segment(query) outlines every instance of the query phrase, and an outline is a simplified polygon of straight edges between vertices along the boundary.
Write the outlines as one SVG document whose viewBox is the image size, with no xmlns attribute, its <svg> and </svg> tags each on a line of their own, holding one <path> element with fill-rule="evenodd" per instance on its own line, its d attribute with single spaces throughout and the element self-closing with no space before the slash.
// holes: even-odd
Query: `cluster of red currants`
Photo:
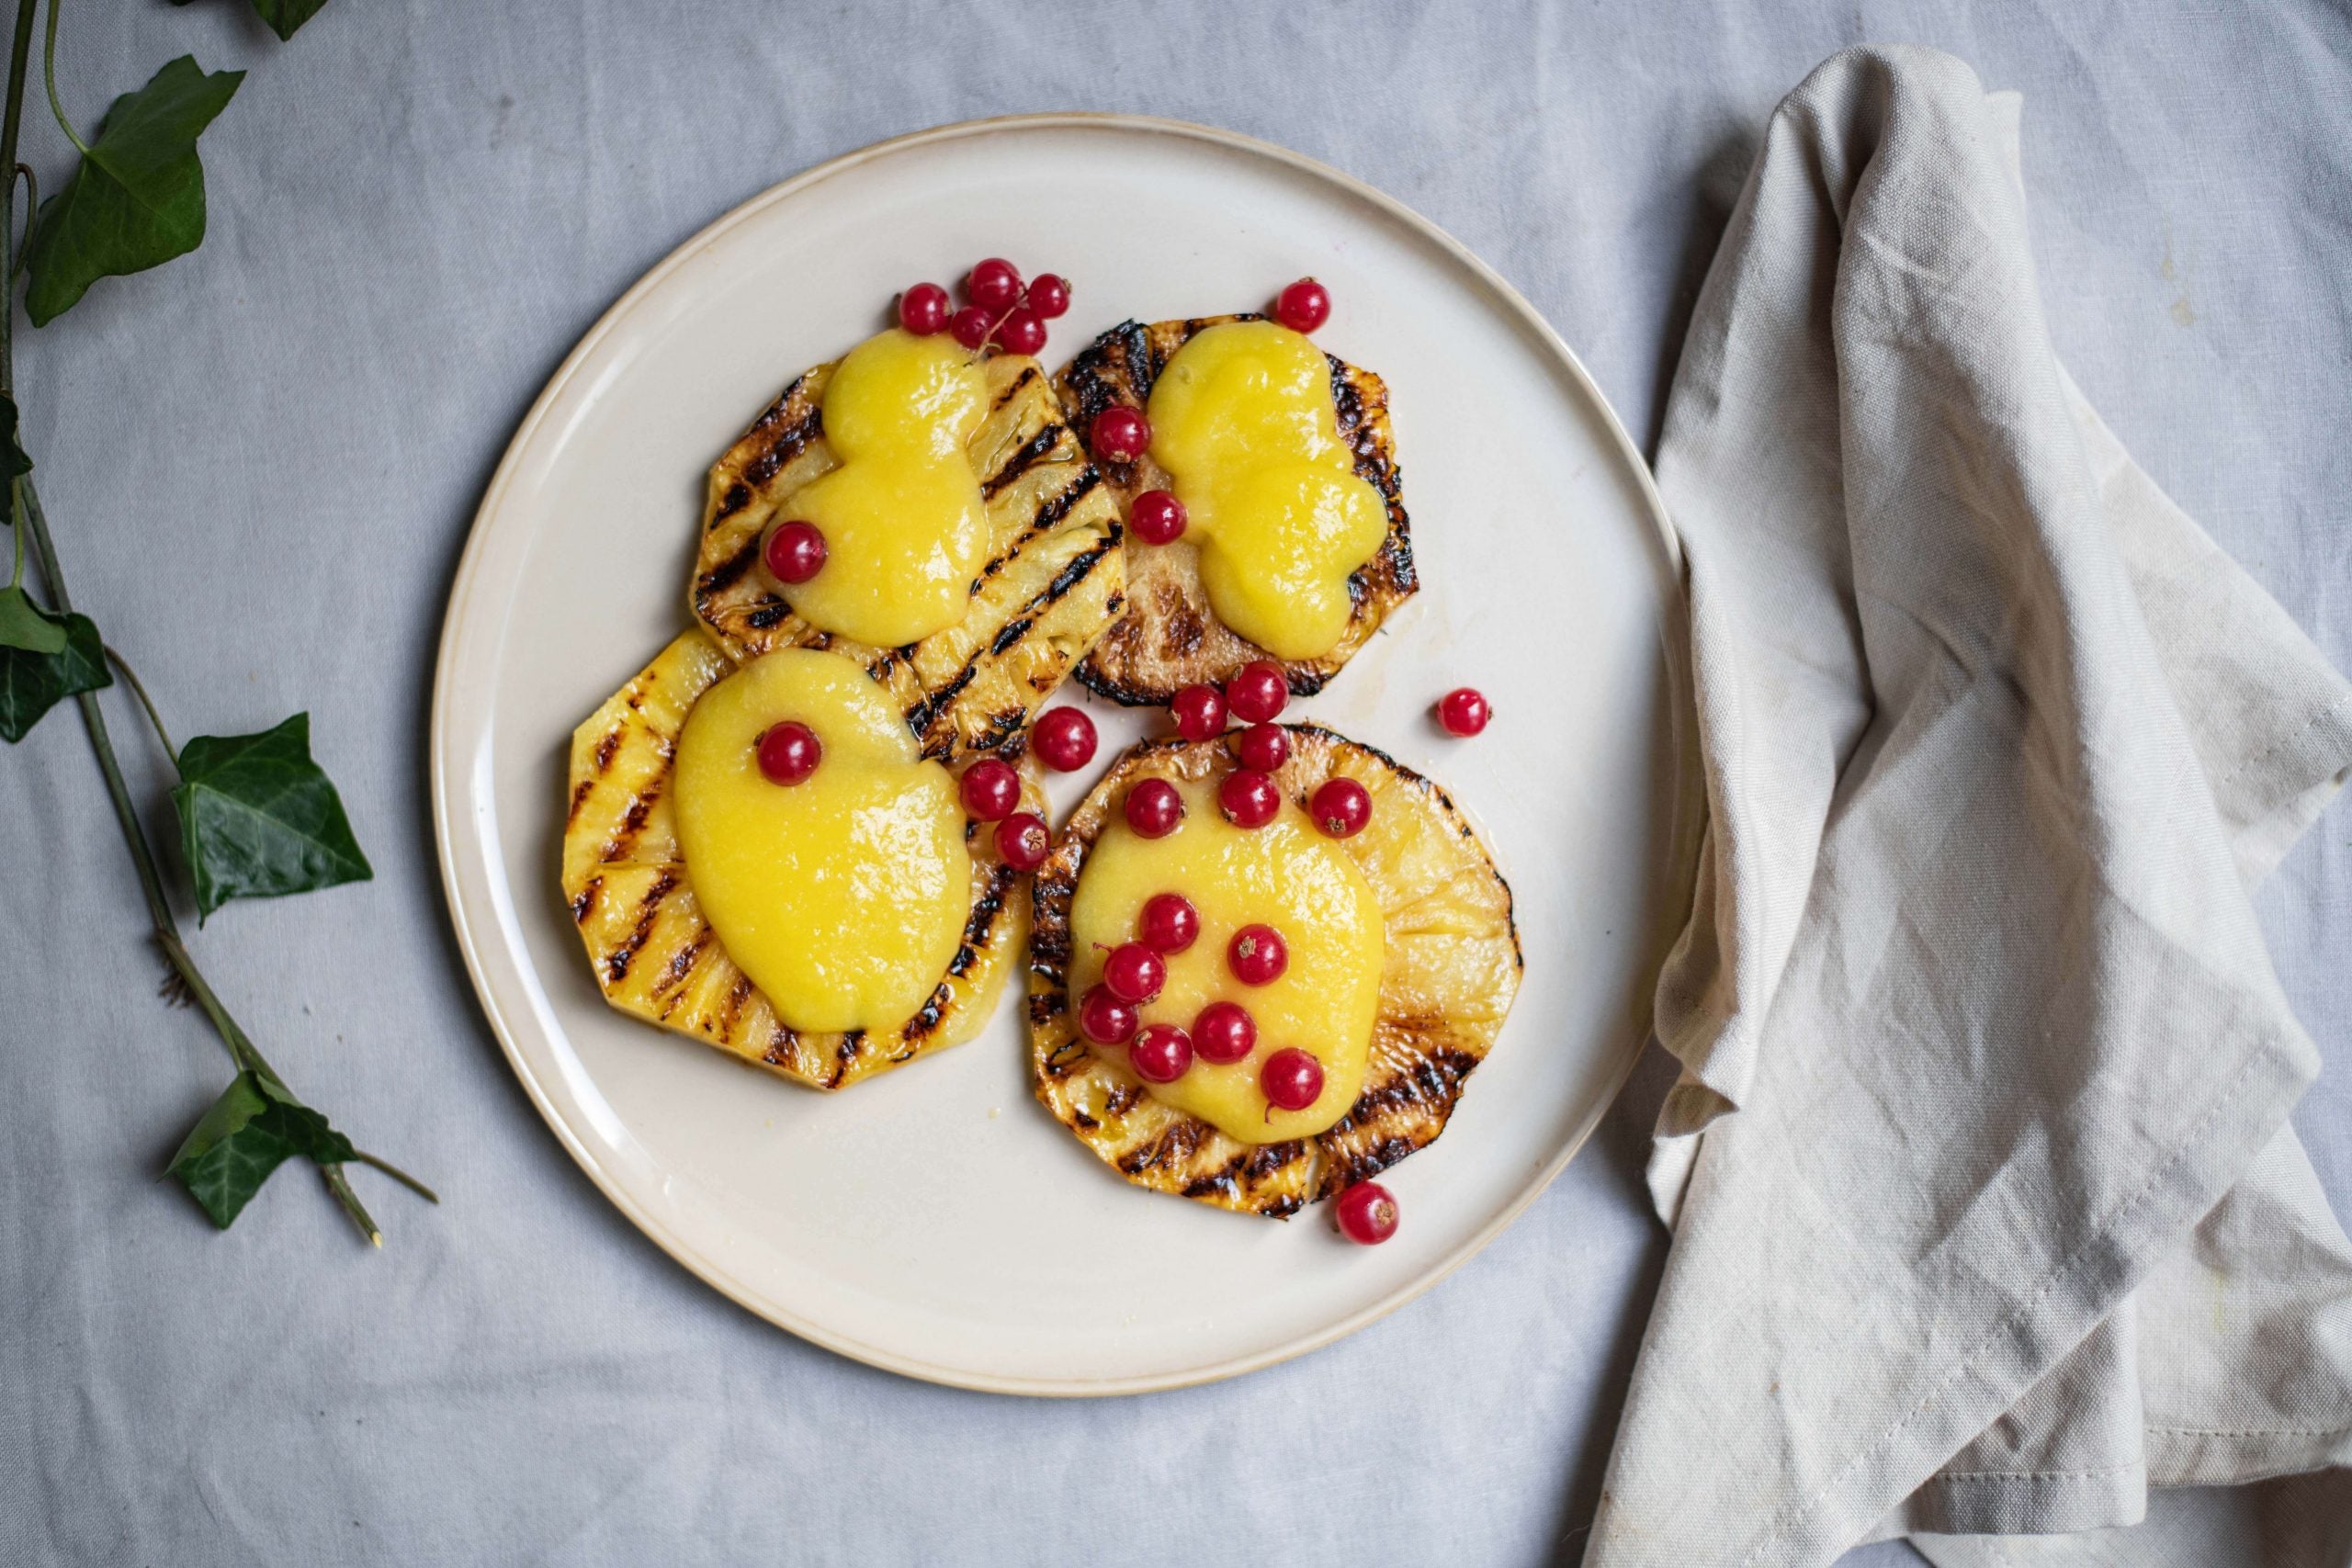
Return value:
<svg viewBox="0 0 2352 1568">
<path fill-rule="evenodd" d="M 1286 705 L 1289 694 L 1283 671 L 1270 660 L 1255 660 L 1237 671 L 1221 689 L 1206 682 L 1187 686 L 1175 693 L 1170 706 L 1179 733 L 1186 739 L 1204 742 L 1225 731 L 1229 716 L 1247 725 L 1232 740 L 1239 767 L 1219 785 L 1219 807 L 1227 820 L 1245 829 L 1263 828 L 1278 815 L 1283 796 L 1272 775 L 1287 762 L 1289 732 L 1272 722 Z M 1372 797 L 1360 781 L 1341 775 L 1326 780 L 1307 801 L 1308 814 L 1319 829 L 1331 838 L 1351 838 L 1371 821 Z M 1158 838 L 1173 829 L 1182 814 L 1182 799 L 1171 787 L 1148 780 L 1129 795 L 1125 808 L 1128 824 L 1146 838 Z"/>
<path fill-rule="evenodd" d="M 1034 355 L 1044 350 L 1047 335 L 1046 322 L 1066 313 L 1071 299 L 1068 279 L 1050 272 L 1025 282 L 1011 262 L 993 256 L 975 264 L 962 284 L 967 305 L 955 310 L 946 288 L 927 281 L 906 289 L 899 299 L 899 323 L 910 333 L 926 337 L 945 330 L 963 347 L 978 352 L 991 343 L 1015 355 Z"/>
</svg>

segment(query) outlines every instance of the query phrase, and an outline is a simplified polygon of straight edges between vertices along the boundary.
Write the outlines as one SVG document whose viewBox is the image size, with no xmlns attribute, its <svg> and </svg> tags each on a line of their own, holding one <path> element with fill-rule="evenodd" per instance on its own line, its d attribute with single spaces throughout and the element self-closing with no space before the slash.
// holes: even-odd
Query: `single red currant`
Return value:
<svg viewBox="0 0 2352 1568">
<path fill-rule="evenodd" d="M 1043 819 L 1034 814 L 1023 812 L 1010 816 L 998 824 L 994 837 L 1000 857 L 1016 872 L 1032 872 L 1046 860 L 1051 850 L 1050 832 Z"/>
<path fill-rule="evenodd" d="M 1114 404 L 1103 408 L 1091 421 L 1089 444 L 1096 457 L 1125 463 L 1141 456 L 1150 445 L 1151 430 L 1142 412 L 1125 405 Z"/>
<path fill-rule="evenodd" d="M 1219 808 L 1227 820 L 1241 828 L 1254 829 L 1266 826 L 1278 815 L 1282 798 L 1279 788 L 1266 773 L 1245 768 L 1227 775 L 1219 784 Z"/>
<path fill-rule="evenodd" d="M 958 788 L 963 807 L 973 818 L 985 822 L 998 822 L 1010 817 L 1019 806 L 1021 782 L 1016 769 L 998 758 L 984 758 L 973 763 L 963 774 Z"/>
<path fill-rule="evenodd" d="M 1330 314 L 1331 299 L 1326 288 L 1312 277 L 1304 277 L 1286 286 L 1277 298 L 1273 314 L 1280 324 L 1298 333 L 1311 333 L 1326 323 Z"/>
<path fill-rule="evenodd" d="M 1140 1021 L 1135 1005 L 1121 999 L 1104 986 L 1096 986 L 1089 990 L 1081 1000 L 1079 1023 L 1081 1034 L 1088 1040 L 1100 1044 L 1121 1044 L 1133 1036 Z"/>
<path fill-rule="evenodd" d="M 762 734 L 757 743 L 757 762 L 762 773 L 770 782 L 782 785 L 795 785 L 810 777 L 821 760 L 822 747 L 816 734 L 805 724 L 793 720 L 774 725 Z"/>
<path fill-rule="evenodd" d="M 1039 317 L 1047 320 L 1057 319 L 1068 310 L 1070 300 L 1070 289 L 1067 279 L 1056 274 L 1044 273 L 1029 282 L 1024 301 Z"/>
<path fill-rule="evenodd" d="M 1091 718 L 1080 709 L 1068 705 L 1052 708 L 1035 719 L 1032 740 L 1038 756 L 1050 767 L 1060 772 L 1070 772 L 1085 767 L 1095 756 L 1099 738 Z"/>
<path fill-rule="evenodd" d="M 1220 1000 L 1208 1005 L 1197 1015 L 1193 1029 L 1193 1046 L 1200 1058 L 1212 1064 L 1227 1065 L 1244 1060 L 1255 1046 L 1257 1032 L 1254 1021 L 1247 1010 L 1236 1002 Z"/>
<path fill-rule="evenodd" d="M 1395 1234 L 1398 1222 L 1398 1209 L 1393 1195 L 1377 1182 L 1363 1181 L 1347 1188 L 1334 1201 L 1334 1215 L 1339 1229 L 1349 1240 L 1363 1246 L 1378 1245 Z"/>
<path fill-rule="evenodd" d="M 1166 545 L 1182 536 L 1187 526 L 1186 510 L 1172 493 L 1160 490 L 1152 490 L 1137 495 L 1130 506 L 1128 524 L 1139 540 L 1151 545 Z"/>
<path fill-rule="evenodd" d="M 1265 924 L 1250 924 L 1238 931 L 1228 944 L 1228 964 L 1237 978 L 1249 986 L 1269 985 L 1283 974 L 1287 964 L 1286 944 L 1279 932 Z"/>
<path fill-rule="evenodd" d="M 1022 293 L 1022 279 L 1017 270 L 1010 262 L 999 257 L 990 257 L 980 261 L 973 266 L 965 282 L 965 293 L 972 304 L 986 310 L 992 317 L 999 316 L 1018 303 Z"/>
<path fill-rule="evenodd" d="M 953 308 L 945 289 L 934 283 L 922 282 L 901 293 L 899 303 L 899 314 L 901 326 L 911 334 L 925 336 L 935 334 L 946 327 Z"/>
<path fill-rule="evenodd" d="M 1182 1028 L 1168 1023 L 1156 1023 L 1143 1029 L 1129 1051 L 1130 1065 L 1137 1076 L 1155 1083 L 1170 1083 L 1182 1077 L 1191 1066 L 1194 1049 L 1193 1042 Z"/>
<path fill-rule="evenodd" d="M 1261 1088 L 1267 1100 L 1277 1109 L 1292 1111 L 1306 1111 L 1318 1100 L 1324 1085 L 1324 1070 L 1318 1060 L 1309 1053 L 1295 1047 L 1285 1047 L 1270 1055 L 1261 1071 Z"/>
<path fill-rule="evenodd" d="M 962 308 L 952 315 L 947 324 L 947 331 L 962 347 L 976 351 L 981 348 L 989 337 L 994 320 L 989 311 L 975 305 Z"/>
<path fill-rule="evenodd" d="M 1351 838 L 1369 823 L 1373 805 L 1367 789 L 1355 779 L 1336 775 L 1318 787 L 1310 799 L 1309 813 L 1319 829 L 1328 836 L 1338 839 Z"/>
<path fill-rule="evenodd" d="M 1491 708 L 1486 697 L 1474 688 L 1463 687 L 1447 693 L 1438 704 L 1438 716 L 1442 728 L 1457 737 L 1470 737 L 1480 733 L 1487 725 L 1491 717 Z"/>
<path fill-rule="evenodd" d="M 1200 683 L 1181 688 L 1170 700 L 1170 712 L 1180 735 L 1188 740 L 1200 741 L 1209 739 L 1223 730 L 1227 723 L 1227 705 L 1226 696 L 1214 685 Z"/>
<path fill-rule="evenodd" d="M 796 585 L 811 580 L 823 567 L 827 558 L 827 545 L 823 534 L 811 523 L 796 519 L 779 523 L 771 532 L 763 547 L 763 560 L 770 574 L 782 584 Z"/>
<path fill-rule="evenodd" d="M 1016 308 L 1006 315 L 996 330 L 995 338 L 1007 350 L 1016 355 L 1034 355 L 1046 346 L 1047 333 L 1045 322 L 1035 311 L 1026 308 Z"/>
<path fill-rule="evenodd" d="M 1272 721 L 1285 705 L 1289 695 L 1285 675 L 1278 665 L 1267 660 L 1256 660 L 1246 664 L 1226 682 L 1226 696 L 1234 717 L 1250 724 Z"/>
<path fill-rule="evenodd" d="M 1201 919 L 1194 906 L 1180 893 L 1163 893 L 1153 896 L 1143 907 L 1138 924 L 1142 941 L 1159 953 L 1172 954 L 1187 951 L 1198 938 Z"/>
<path fill-rule="evenodd" d="M 1120 999 L 1141 1005 L 1159 997 L 1166 979 L 1166 964 L 1159 953 L 1142 942 L 1129 942 L 1113 950 L 1104 964 L 1103 983 Z"/>
<path fill-rule="evenodd" d="M 1275 725 L 1261 723 L 1243 730 L 1236 740 L 1236 754 L 1245 768 L 1270 773 L 1282 767 L 1287 759 L 1289 743 L 1286 731 Z"/>
<path fill-rule="evenodd" d="M 1124 815 L 1130 828 L 1142 838 L 1153 840 L 1161 838 L 1175 830 L 1184 813 L 1182 798 L 1174 786 L 1160 779 L 1145 779 L 1130 789 L 1124 805 Z"/>
</svg>

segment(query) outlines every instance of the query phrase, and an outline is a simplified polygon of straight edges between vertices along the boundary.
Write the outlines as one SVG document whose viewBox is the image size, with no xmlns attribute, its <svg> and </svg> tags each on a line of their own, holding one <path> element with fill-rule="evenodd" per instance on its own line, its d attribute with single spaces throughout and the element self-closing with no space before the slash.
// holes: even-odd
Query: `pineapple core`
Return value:
<svg viewBox="0 0 2352 1568">
<path fill-rule="evenodd" d="M 1159 892 L 1180 892 L 1199 909 L 1200 935 L 1185 952 L 1165 955 L 1167 977 L 1160 994 L 1139 1009 L 1143 1024 L 1171 1023 L 1189 1030 L 1204 1007 L 1218 999 L 1237 1002 L 1250 1012 L 1258 1031 L 1252 1054 L 1236 1064 L 1213 1064 L 1199 1058 L 1173 1083 L 1143 1085 L 1149 1094 L 1245 1143 L 1265 1144 L 1311 1136 L 1338 1122 L 1361 1093 L 1379 998 L 1385 944 L 1382 909 L 1371 884 L 1348 853 L 1321 835 L 1296 804 L 1285 800 L 1272 822 L 1251 830 L 1223 818 L 1213 786 L 1179 786 L 1186 807 L 1179 828 L 1160 840 L 1147 840 L 1114 819 L 1087 855 L 1071 906 L 1070 996 L 1080 997 L 1101 981 L 1107 952 L 1136 938 L 1142 906 Z M 1259 1086 L 1266 1057 L 1284 1047 L 1303 1048 L 1319 1059 L 1326 1077 L 1320 1096 L 1303 1111 L 1273 1109 Z M 1287 968 L 1269 985 L 1244 985 L 1228 966 L 1227 947 L 1237 931 L 1254 923 L 1272 926 L 1287 944 Z M 1090 1051 L 1124 1069 L 1125 1048 L 1089 1044 Z"/>
</svg>

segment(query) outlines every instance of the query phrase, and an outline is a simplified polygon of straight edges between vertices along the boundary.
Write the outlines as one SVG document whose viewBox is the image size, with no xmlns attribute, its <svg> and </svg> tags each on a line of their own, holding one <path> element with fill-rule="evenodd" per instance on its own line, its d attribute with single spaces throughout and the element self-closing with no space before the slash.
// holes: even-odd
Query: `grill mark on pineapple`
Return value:
<svg viewBox="0 0 2352 1568">
<path fill-rule="evenodd" d="M 601 859 L 608 863 L 622 860 L 641 833 L 654 806 L 660 799 L 667 775 L 662 773 L 648 782 L 632 799 L 623 819 L 619 829 L 606 846 Z"/>
<path fill-rule="evenodd" d="M 1003 464 L 984 481 L 981 488 L 984 497 L 991 500 L 1052 453 L 1066 433 L 1066 428 L 1058 423 L 1050 422 L 1041 427 L 1009 456 Z"/>
<path fill-rule="evenodd" d="M 584 925 L 594 911 L 603 883 L 603 876 L 598 875 L 591 877 L 571 902 L 570 908 L 576 924 Z"/>
<path fill-rule="evenodd" d="M 706 924 L 699 929 L 690 942 L 674 954 L 652 986 L 651 994 L 657 998 L 673 992 L 661 1015 L 666 1019 L 685 993 L 681 987 L 714 935 L 712 929 Z"/>
<path fill-rule="evenodd" d="M 1085 465 L 1073 483 L 1038 505 L 1029 524 L 1003 551 L 988 562 L 973 583 L 972 592 L 976 596 L 987 581 L 994 578 L 1031 543 L 1060 525 L 1078 502 L 1100 485 L 1100 474 L 1090 465 Z"/>
<path fill-rule="evenodd" d="M 779 1022 L 772 1032 L 768 1043 L 763 1053 L 762 1060 L 772 1066 L 782 1066 L 797 1055 L 798 1037 L 797 1032 Z"/>
<path fill-rule="evenodd" d="M 908 723 L 919 734 L 926 733 L 957 696 L 978 676 L 982 659 L 999 657 L 1028 632 L 1035 620 L 1086 579 L 1113 547 L 1107 540 L 1074 558 L 1023 608 L 1022 615 L 1007 625 L 986 649 L 975 651 L 950 680 L 929 694 L 907 712 Z"/>
<path fill-rule="evenodd" d="M 798 421 L 778 433 L 772 442 L 743 467 L 742 479 L 755 489 L 763 486 L 822 434 L 821 405 L 812 404 Z M 788 389 L 785 400 L 787 403 L 806 377 Z"/>
<path fill-rule="evenodd" d="M 678 885 L 676 876 L 667 869 L 659 874 L 639 904 L 638 920 L 629 936 L 607 956 L 605 966 L 609 981 L 616 986 L 625 980 L 637 955 L 649 938 L 663 902 Z"/>
<path fill-rule="evenodd" d="M 754 988 L 749 976 L 738 974 L 720 1010 L 718 1034 L 720 1038 L 730 1041 L 734 1039 L 741 1010 Z"/>
<path fill-rule="evenodd" d="M 618 749 L 622 739 L 622 728 L 616 728 L 600 739 L 594 752 L 594 769 L 599 776 L 609 771 L 613 759 Z"/>
<path fill-rule="evenodd" d="M 991 413 L 1002 410 L 1037 380 L 1039 377 L 1038 367 L 1033 364 L 1023 367 L 1016 377 L 998 392 L 991 404 Z"/>
<path fill-rule="evenodd" d="M 733 555 L 701 576 L 696 582 L 697 598 L 713 597 L 728 590 L 746 575 L 758 558 L 761 546 L 760 535 L 753 531 Z"/>
<path fill-rule="evenodd" d="M 741 479 L 731 480 L 714 509 L 710 525 L 714 526 L 746 507 L 752 498 L 752 492 Z"/>
<path fill-rule="evenodd" d="M 582 778 L 573 789 L 567 811 L 566 823 L 567 831 L 576 822 L 582 807 L 594 789 L 594 780 Z"/>
</svg>

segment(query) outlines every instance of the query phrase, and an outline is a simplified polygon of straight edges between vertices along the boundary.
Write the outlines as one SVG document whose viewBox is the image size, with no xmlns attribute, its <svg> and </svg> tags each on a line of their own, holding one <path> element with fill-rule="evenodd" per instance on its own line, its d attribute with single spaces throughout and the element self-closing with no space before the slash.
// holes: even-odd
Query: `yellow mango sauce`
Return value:
<svg viewBox="0 0 2352 1568">
<path fill-rule="evenodd" d="M 702 911 L 729 953 L 793 1030 L 809 1032 L 895 1029 L 912 1018 L 942 980 L 969 919 L 970 865 L 956 785 L 944 767 L 921 758 L 915 740 L 882 687 L 852 660 L 831 652 L 790 648 L 763 655 L 707 690 L 689 712 L 678 740 L 673 773 L 673 814 L 688 877 Z M 780 786 L 760 772 L 756 746 L 766 728 L 790 719 L 808 725 L 823 748 L 817 770 L 800 784 Z"/>
<path fill-rule="evenodd" d="M 1189 1031 L 1203 1008 L 1218 999 L 1240 1003 L 1256 1022 L 1257 1041 L 1250 1057 L 1224 1066 L 1198 1058 L 1173 1084 L 1143 1084 L 1148 1093 L 1249 1144 L 1311 1137 L 1343 1117 L 1362 1090 L 1377 1006 L 1385 945 L 1377 895 L 1350 856 L 1314 828 L 1302 809 L 1288 800 L 1266 827 L 1245 830 L 1224 820 L 1210 785 L 1180 786 L 1186 813 L 1175 831 L 1159 840 L 1144 840 L 1115 817 L 1089 852 L 1072 900 L 1072 999 L 1100 982 L 1108 950 L 1136 938 L 1142 906 L 1158 893 L 1179 892 L 1200 912 L 1200 937 L 1182 953 L 1166 955 L 1167 979 L 1159 997 L 1140 1008 L 1142 1024 L 1173 1023 Z M 1264 1059 L 1285 1045 L 1306 1049 L 1320 1061 L 1326 1077 L 1320 1097 L 1304 1111 L 1273 1109 L 1259 1087 Z M 1289 959 L 1283 975 L 1266 986 L 1245 985 L 1231 973 L 1226 954 L 1234 933 L 1251 923 L 1270 925 L 1284 939 Z M 1089 1050 L 1124 1068 L 1125 1046 L 1088 1044 Z"/>
<path fill-rule="evenodd" d="M 1171 359 L 1153 388 L 1148 407 L 1152 458 L 1171 475 L 1187 515 L 1187 537 L 1198 545 L 1202 578 L 1211 606 L 1225 626 L 1281 659 L 1318 659 L 1337 647 L 1351 615 L 1347 578 L 1377 552 L 1385 535 L 1387 513 L 1378 491 L 1353 472 L 1353 455 L 1339 437 L 1328 359 L 1306 336 L 1270 321 L 1235 321 L 1211 326 L 1190 338 Z"/>
<path fill-rule="evenodd" d="M 969 354 L 944 333 L 919 337 L 895 327 L 865 341 L 842 358 L 828 382 L 820 405 L 825 441 L 842 464 L 783 499 L 777 516 L 813 523 L 826 537 L 826 563 L 808 582 L 778 586 L 796 614 L 820 629 L 876 646 L 902 647 L 956 624 L 966 615 L 973 580 L 986 561 L 989 534 L 984 499 L 965 445 L 989 411 L 983 374 Z"/>
</svg>

